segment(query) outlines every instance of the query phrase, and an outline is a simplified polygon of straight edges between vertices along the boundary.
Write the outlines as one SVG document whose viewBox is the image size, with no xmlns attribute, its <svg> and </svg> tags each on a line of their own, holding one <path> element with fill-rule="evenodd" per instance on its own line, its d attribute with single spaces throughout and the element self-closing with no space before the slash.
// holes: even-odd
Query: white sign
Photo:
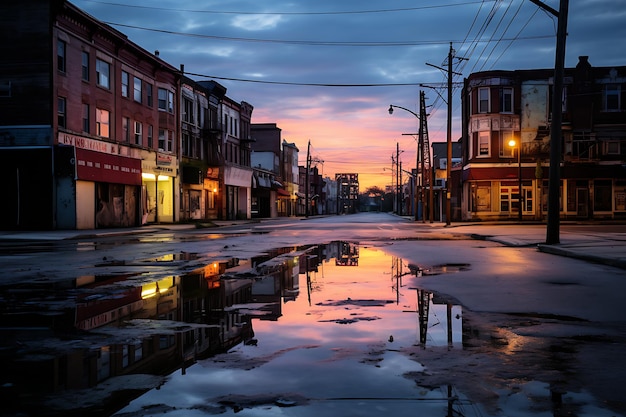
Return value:
<svg viewBox="0 0 626 417">
<path fill-rule="evenodd" d="M 83 137 L 61 132 L 58 133 L 58 143 L 65 145 L 74 146 L 78 148 L 94 151 L 110 154 L 119 155 L 119 146 L 116 144 Z"/>
</svg>

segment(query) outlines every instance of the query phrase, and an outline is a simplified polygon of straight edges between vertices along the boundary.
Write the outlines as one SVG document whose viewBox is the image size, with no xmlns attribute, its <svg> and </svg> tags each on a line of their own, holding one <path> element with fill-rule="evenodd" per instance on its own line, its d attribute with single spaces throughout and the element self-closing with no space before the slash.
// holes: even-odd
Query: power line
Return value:
<svg viewBox="0 0 626 417">
<path fill-rule="evenodd" d="M 479 1 L 470 1 L 464 2 L 432 5 L 407 8 L 385 9 L 361 10 L 337 11 L 307 12 L 291 12 L 287 11 L 271 12 L 239 11 L 200 10 L 169 8 L 126 4 L 92 0 L 82 0 L 88 2 L 112 6 L 153 10 L 196 13 L 221 14 L 252 15 L 328 15 L 359 14 L 390 13 L 411 11 L 462 6 L 483 3 L 485 0 Z M 488 1 L 497 1 L 495 0 L 487 0 Z"/>
<path fill-rule="evenodd" d="M 433 40 L 411 41 L 392 41 L 388 42 L 380 41 L 365 41 L 361 42 L 355 41 L 326 41 L 270 39 L 233 37 L 191 33 L 152 28 L 106 21 L 104 21 L 105 24 L 139 30 L 161 33 L 171 35 L 209 39 L 229 41 L 263 43 L 294 44 L 298 45 L 319 46 L 337 46 L 360 47 L 387 47 L 410 46 L 448 44 L 450 40 Z M 520 39 L 535 39 L 550 38 L 554 35 L 538 35 Z M 506 41 L 511 39 L 502 39 Z M 477 41 L 480 42 L 488 42 L 486 41 Z"/>
<path fill-rule="evenodd" d="M 382 83 L 360 84 L 343 84 L 321 83 L 311 83 L 289 82 L 277 81 L 259 80 L 217 76 L 185 72 L 185 74 L 197 77 L 231 81 L 265 84 L 284 85 L 300 86 L 323 87 L 375 87 L 408 86 L 415 86 L 421 83 Z"/>
</svg>

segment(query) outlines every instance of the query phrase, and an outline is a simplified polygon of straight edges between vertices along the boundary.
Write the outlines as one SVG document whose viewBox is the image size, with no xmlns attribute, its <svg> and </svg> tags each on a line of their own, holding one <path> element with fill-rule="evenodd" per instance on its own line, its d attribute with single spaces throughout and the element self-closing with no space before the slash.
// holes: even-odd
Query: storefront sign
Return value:
<svg viewBox="0 0 626 417">
<path fill-rule="evenodd" d="M 112 143 L 98 140 L 61 132 L 58 133 L 58 143 L 65 145 L 74 146 L 77 148 L 93 151 L 115 155 L 119 154 L 119 145 Z"/>
<path fill-rule="evenodd" d="M 157 165 L 171 165 L 174 159 L 172 155 L 157 153 L 157 159 L 156 161 Z"/>
<path fill-rule="evenodd" d="M 78 179 L 91 181 L 135 185 L 141 185 L 141 160 L 98 152 L 91 151 L 80 148 L 76 148 L 76 170 Z"/>
</svg>

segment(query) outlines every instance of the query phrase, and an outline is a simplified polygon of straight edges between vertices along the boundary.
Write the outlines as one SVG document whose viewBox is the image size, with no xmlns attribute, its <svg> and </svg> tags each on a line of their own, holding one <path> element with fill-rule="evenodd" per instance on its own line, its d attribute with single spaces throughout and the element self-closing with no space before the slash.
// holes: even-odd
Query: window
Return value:
<svg viewBox="0 0 626 417">
<path fill-rule="evenodd" d="M 174 145 L 174 135 L 173 131 L 168 131 L 167 140 L 167 151 L 169 152 L 173 152 L 174 150 L 173 143 Z"/>
<path fill-rule="evenodd" d="M 479 113 L 487 113 L 490 111 L 489 88 L 479 88 L 478 93 L 478 99 L 479 103 L 478 107 Z"/>
<path fill-rule="evenodd" d="M 158 91 L 158 109 L 166 111 L 167 109 L 167 90 L 159 88 Z"/>
<path fill-rule="evenodd" d="M 594 180 L 594 211 L 612 211 L 612 180 Z"/>
<path fill-rule="evenodd" d="M 620 104 L 620 85 L 616 84 L 607 84 L 605 88 L 604 100 L 605 110 L 608 112 L 619 111 L 621 107 Z"/>
<path fill-rule="evenodd" d="M 174 109 L 173 106 L 173 93 L 170 91 L 159 87 L 158 92 L 158 106 L 159 110 L 163 110 L 173 114 Z"/>
<path fill-rule="evenodd" d="M 58 97 L 57 104 L 57 111 L 58 115 L 57 119 L 58 127 L 65 128 L 67 127 L 66 124 L 67 117 L 66 112 L 66 98 L 62 97 Z"/>
<path fill-rule="evenodd" d="M 88 104 L 83 104 L 82 126 L 82 128 L 83 132 L 90 133 L 90 105 Z"/>
<path fill-rule="evenodd" d="M 110 115 L 109 111 L 101 109 L 96 109 L 96 134 L 101 137 L 110 138 Z"/>
<path fill-rule="evenodd" d="M 621 152 L 620 147 L 620 141 L 607 141 L 606 144 L 606 154 L 609 155 L 620 155 Z"/>
<path fill-rule="evenodd" d="M 508 158 L 512 158 L 516 156 L 516 151 L 517 144 L 514 146 L 510 146 L 509 142 L 514 139 L 513 132 L 511 131 L 500 131 L 500 157 Z"/>
<path fill-rule="evenodd" d="M 61 40 L 57 40 L 57 69 L 61 72 L 66 72 L 66 60 L 67 46 L 66 42 L 65 42 Z"/>
<path fill-rule="evenodd" d="M 626 181 L 621 181 L 617 180 L 615 181 L 614 200 L 614 205 L 615 203 L 614 209 L 617 211 L 626 211 Z"/>
<path fill-rule="evenodd" d="M 478 156 L 489 156 L 490 154 L 490 133 L 488 132 L 479 132 L 478 143 Z"/>
<path fill-rule="evenodd" d="M 89 53 L 84 51 L 82 53 L 82 80 L 87 81 L 89 81 Z"/>
<path fill-rule="evenodd" d="M 110 64 L 104 61 L 97 59 L 96 62 L 96 66 L 97 84 L 102 87 L 110 89 Z"/>
<path fill-rule="evenodd" d="M 184 108 L 183 112 L 183 121 L 192 124 L 194 123 L 193 110 L 194 112 L 193 103 L 191 100 L 187 98 L 183 98 L 183 104 Z"/>
<path fill-rule="evenodd" d="M 500 90 L 500 113 L 513 113 L 513 89 L 509 87 L 505 87 Z"/>
<path fill-rule="evenodd" d="M 511 195 L 512 189 L 508 187 L 504 186 L 500 186 L 500 211 L 505 213 L 509 213 L 511 210 Z"/>
<path fill-rule="evenodd" d="M 139 102 L 137 103 L 142 103 L 142 81 L 140 78 L 134 77 L 134 101 Z"/>
<path fill-rule="evenodd" d="M 142 137 L 143 127 L 141 122 L 135 121 L 134 126 L 135 124 L 134 133 L 134 143 L 138 145 L 142 145 Z"/>
<path fill-rule="evenodd" d="M 123 97 L 129 97 L 129 75 L 127 72 L 123 71 L 121 73 L 121 93 Z"/>
<path fill-rule="evenodd" d="M 129 133 L 130 126 L 130 119 L 127 117 L 123 117 L 122 120 L 122 127 L 123 139 L 126 143 L 130 141 L 130 131 Z"/>
<path fill-rule="evenodd" d="M 159 129 L 158 134 L 159 132 L 158 143 L 158 149 L 164 151 L 166 146 L 167 136 L 167 131 L 164 129 Z"/>
<path fill-rule="evenodd" d="M 153 86 L 150 84 L 146 84 L 147 106 L 148 105 L 149 107 L 153 107 Z"/>
<path fill-rule="evenodd" d="M 188 157 L 192 156 L 191 153 L 191 144 L 190 137 L 189 133 L 184 131 L 183 133 L 182 131 L 182 155 Z"/>
<path fill-rule="evenodd" d="M 148 125 L 147 140 L 148 144 L 147 144 L 149 148 L 153 148 L 153 127 L 152 125 Z"/>
</svg>

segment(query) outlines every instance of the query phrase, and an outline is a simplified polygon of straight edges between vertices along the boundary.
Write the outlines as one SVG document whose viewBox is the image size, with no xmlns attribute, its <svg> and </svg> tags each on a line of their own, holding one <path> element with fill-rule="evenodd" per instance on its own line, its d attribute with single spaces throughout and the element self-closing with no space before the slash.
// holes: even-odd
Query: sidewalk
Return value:
<svg viewBox="0 0 626 417">
<path fill-rule="evenodd" d="M 500 223 L 453 223 L 448 229 L 457 233 L 462 229 L 464 234 L 478 240 L 488 240 L 512 247 L 535 247 L 541 252 L 574 258 L 590 262 L 608 265 L 622 269 L 626 269 L 626 233 L 599 234 L 581 230 L 579 233 L 560 233 L 560 244 L 545 244 L 546 225 L 542 224 L 526 224 L 512 223 L 508 225 Z"/>
</svg>

